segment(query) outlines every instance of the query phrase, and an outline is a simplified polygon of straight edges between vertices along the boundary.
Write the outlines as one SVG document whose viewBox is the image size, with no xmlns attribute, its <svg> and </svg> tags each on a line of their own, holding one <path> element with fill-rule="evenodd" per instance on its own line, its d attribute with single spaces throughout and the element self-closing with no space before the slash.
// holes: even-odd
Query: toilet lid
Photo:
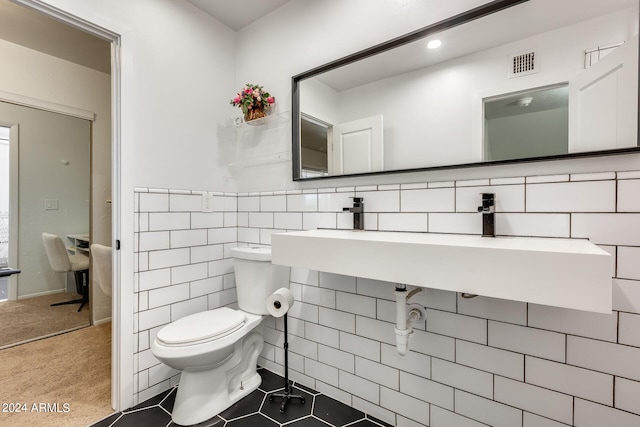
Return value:
<svg viewBox="0 0 640 427">
<path fill-rule="evenodd" d="M 245 322 L 247 316 L 243 312 L 225 307 L 197 313 L 184 317 L 166 326 L 159 331 L 156 338 L 164 344 L 173 345 L 181 345 L 194 344 L 198 342 L 213 340 L 229 334 L 240 328 Z"/>
</svg>

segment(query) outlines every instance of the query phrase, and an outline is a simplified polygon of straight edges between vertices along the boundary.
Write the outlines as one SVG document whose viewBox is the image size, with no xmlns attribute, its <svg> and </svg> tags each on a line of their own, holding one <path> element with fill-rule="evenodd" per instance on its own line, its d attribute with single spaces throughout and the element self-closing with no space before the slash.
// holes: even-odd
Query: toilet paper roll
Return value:
<svg viewBox="0 0 640 427">
<path fill-rule="evenodd" d="M 293 295 L 289 289 L 284 287 L 277 290 L 267 298 L 266 306 L 269 313 L 270 314 L 275 317 L 281 317 L 285 315 L 293 304 L 294 303 L 294 299 Z"/>
</svg>

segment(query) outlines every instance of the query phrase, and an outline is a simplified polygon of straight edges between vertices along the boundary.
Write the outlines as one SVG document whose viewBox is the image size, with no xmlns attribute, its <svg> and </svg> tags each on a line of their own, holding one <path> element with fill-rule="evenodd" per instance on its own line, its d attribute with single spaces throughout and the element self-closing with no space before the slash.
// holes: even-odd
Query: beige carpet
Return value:
<svg viewBox="0 0 640 427">
<path fill-rule="evenodd" d="M 76 312 L 81 304 L 73 304 L 50 307 L 51 303 L 73 300 L 80 297 L 75 293 L 58 293 L 55 294 L 13 301 L 0 302 L 0 348 L 60 333 L 89 325 L 89 307 L 86 303 L 81 312 Z"/>
<path fill-rule="evenodd" d="M 2 382 L 0 390 L 0 426 L 24 427 L 84 427 L 104 418 L 114 412 L 110 406 L 111 358 L 111 323 L 84 328 L 76 331 L 6 349 L 0 350 L 0 375 Z M 18 408 L 27 412 L 15 412 Z M 7 414 L 6 410 L 14 410 Z"/>
</svg>

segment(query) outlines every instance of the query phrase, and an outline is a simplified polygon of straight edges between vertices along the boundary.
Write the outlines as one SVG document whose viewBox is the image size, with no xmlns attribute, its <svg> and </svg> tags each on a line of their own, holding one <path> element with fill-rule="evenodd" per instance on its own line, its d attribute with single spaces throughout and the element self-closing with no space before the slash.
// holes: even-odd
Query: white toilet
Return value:
<svg viewBox="0 0 640 427">
<path fill-rule="evenodd" d="M 187 316 L 165 326 L 159 331 L 151 349 L 156 358 L 172 368 L 182 371 L 172 415 L 174 423 L 185 426 L 196 424 L 210 419 L 256 389 L 261 384 L 261 377 L 256 371 L 258 357 L 263 347 L 263 338 L 255 329 L 261 322 L 264 315 L 268 315 L 266 300 L 277 289 L 289 286 L 289 268 L 271 264 L 271 250 L 266 247 L 241 247 L 232 249 L 239 310 L 224 307 Z"/>
</svg>

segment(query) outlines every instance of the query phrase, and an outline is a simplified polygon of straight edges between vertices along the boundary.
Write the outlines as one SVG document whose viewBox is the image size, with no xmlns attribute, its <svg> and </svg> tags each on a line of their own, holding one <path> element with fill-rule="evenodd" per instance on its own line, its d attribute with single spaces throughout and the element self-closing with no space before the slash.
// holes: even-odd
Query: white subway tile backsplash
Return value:
<svg viewBox="0 0 640 427">
<path fill-rule="evenodd" d="M 527 185 L 526 208 L 528 212 L 615 212 L 616 194 L 616 182 L 612 180 L 606 181 L 594 181 Z"/>
<path fill-rule="evenodd" d="M 353 194 L 343 192 L 339 193 L 328 193 L 318 194 L 318 212 L 343 212 L 343 208 L 347 208 L 353 206 Z"/>
<path fill-rule="evenodd" d="M 216 228 L 208 230 L 208 244 L 220 244 L 224 243 L 237 242 L 238 238 L 237 228 L 234 227 L 230 228 Z"/>
<path fill-rule="evenodd" d="M 170 232 L 171 249 L 172 248 L 195 247 L 198 246 L 206 245 L 208 240 L 207 231 L 204 229 L 197 229 L 195 230 L 175 230 Z"/>
<path fill-rule="evenodd" d="M 159 232 L 145 232 L 139 233 L 139 238 L 138 251 L 149 251 L 163 249 L 170 249 L 169 231 L 161 231 Z"/>
<path fill-rule="evenodd" d="M 570 214 L 556 214 L 550 213 L 546 214 L 524 213 L 497 213 L 495 216 L 495 229 L 497 235 L 514 236 L 549 237 L 570 237 L 570 224 L 571 226 Z M 475 228 L 481 228 L 477 224 Z"/>
<path fill-rule="evenodd" d="M 427 331 L 456 338 L 458 338 L 483 344 L 487 344 L 487 320 L 468 316 L 430 309 L 427 309 Z"/>
<path fill-rule="evenodd" d="M 562 362 L 565 362 L 565 335 L 558 333 L 499 322 L 489 321 L 488 326 L 488 345 L 490 346 L 525 354 Z"/>
<path fill-rule="evenodd" d="M 634 179 L 630 180 L 622 180 L 618 181 L 618 212 L 640 212 L 640 179 Z"/>
<path fill-rule="evenodd" d="M 627 279 L 640 280 L 640 247 L 635 247 L 619 246 L 617 254 L 617 277 Z"/>
<path fill-rule="evenodd" d="M 306 358 L 304 365 L 304 373 L 309 376 L 332 386 L 338 387 L 339 379 L 339 370 L 331 364 L 321 363 L 316 361 L 312 359 Z"/>
<path fill-rule="evenodd" d="M 383 231 L 393 231 L 416 232 L 428 232 L 428 215 L 425 213 L 382 213 L 378 215 L 378 230 Z"/>
<path fill-rule="evenodd" d="M 171 268 L 171 276 L 172 284 L 176 284 L 194 281 L 199 280 L 206 279 L 208 275 L 208 266 L 206 262 L 195 264 L 193 264 Z"/>
<path fill-rule="evenodd" d="M 186 212 L 152 212 L 148 214 L 149 216 L 149 231 L 178 230 L 190 228 L 190 214 Z"/>
<path fill-rule="evenodd" d="M 199 297 L 175 303 L 170 305 L 171 311 L 171 321 L 173 322 L 179 319 L 189 315 L 208 310 L 208 300 L 206 296 L 201 296 L 203 297 Z"/>
<path fill-rule="evenodd" d="M 212 277 L 201 280 L 197 280 L 190 282 L 190 297 L 193 298 L 218 292 L 222 291 L 224 288 L 222 276 L 218 276 L 216 277 Z"/>
<path fill-rule="evenodd" d="M 523 412 L 523 427 L 566 427 L 567 424 L 562 423 L 527 412 Z"/>
<path fill-rule="evenodd" d="M 167 286 L 171 284 L 171 271 L 168 267 L 167 269 L 152 270 L 140 272 L 138 276 L 139 278 L 139 291 L 145 291 L 151 289 Z"/>
<path fill-rule="evenodd" d="M 287 198 L 287 210 L 290 212 L 312 212 L 317 211 L 318 203 L 318 198 L 317 194 L 291 194 L 286 196 Z"/>
<path fill-rule="evenodd" d="M 482 198 L 481 193 L 495 193 L 495 212 L 524 212 L 525 208 L 525 185 L 503 185 L 501 186 L 461 187 L 456 189 L 456 212 L 472 212 L 477 213 L 477 209 L 482 203 Z"/>
<path fill-rule="evenodd" d="M 481 218 L 478 213 L 428 213 L 428 220 L 429 232 L 436 233 L 472 234 L 481 234 L 482 228 Z"/>
<path fill-rule="evenodd" d="M 567 336 L 567 363 L 576 366 L 639 381 L 640 381 L 640 348 L 630 347 L 629 346 L 573 336 Z"/>
<path fill-rule="evenodd" d="M 335 348 L 339 347 L 339 330 L 323 326 L 313 323 L 307 322 L 305 326 L 305 338 L 309 340 Z"/>
<path fill-rule="evenodd" d="M 629 345 L 636 347 L 640 347 L 640 330 L 640 315 L 621 312 L 619 314 L 619 322 L 618 343 Z"/>
<path fill-rule="evenodd" d="M 190 252 L 189 248 L 182 248 L 178 249 L 162 250 L 154 251 L 149 253 L 149 269 L 159 269 L 176 266 L 189 264 L 190 260 Z"/>
<path fill-rule="evenodd" d="M 336 292 L 336 309 L 343 311 L 347 311 L 353 313 L 357 316 L 365 316 L 375 318 L 376 316 L 376 301 L 374 298 L 343 292 Z"/>
<path fill-rule="evenodd" d="M 370 191 L 362 192 L 358 191 L 356 195 L 359 197 L 363 197 L 363 201 L 366 212 L 400 212 L 400 193 L 399 189 L 394 191 Z"/>
<path fill-rule="evenodd" d="M 238 211 L 238 197 L 232 196 L 222 196 L 214 195 L 213 200 L 213 211 L 218 212 Z"/>
<path fill-rule="evenodd" d="M 210 228 L 223 227 L 225 215 L 219 212 L 208 212 L 204 213 L 198 212 L 191 212 L 191 229 Z"/>
<path fill-rule="evenodd" d="M 202 203 L 203 195 L 178 194 L 169 194 L 169 210 L 173 212 L 185 212 L 198 211 L 202 210 Z"/>
<path fill-rule="evenodd" d="M 472 180 L 464 180 L 456 181 L 455 185 L 457 186 L 455 187 L 471 187 L 484 186 L 488 186 L 490 182 L 489 179 L 474 179 Z"/>
<path fill-rule="evenodd" d="M 137 208 L 139 212 L 169 212 L 169 194 L 145 193 L 139 193 L 139 200 Z"/>
<path fill-rule="evenodd" d="M 302 301 L 306 303 L 311 304 L 322 307 L 332 308 L 336 308 L 336 292 L 332 290 L 328 289 L 324 289 L 314 286 L 302 286 Z"/>
<path fill-rule="evenodd" d="M 319 307 L 314 305 L 308 304 L 300 301 L 296 301 L 290 309 L 288 313 L 293 317 L 310 322 L 318 323 L 318 313 Z"/>
<path fill-rule="evenodd" d="M 402 212 L 455 212 L 455 188 L 437 188 L 435 189 L 426 189 L 404 190 L 400 191 L 401 207 Z"/>
<path fill-rule="evenodd" d="M 470 299 L 458 297 L 458 313 L 477 317 L 517 324 L 526 325 L 527 319 L 527 304 L 522 302 L 498 299 L 480 296 Z"/>
<path fill-rule="evenodd" d="M 332 328 L 351 333 L 355 333 L 355 314 L 352 313 L 334 310 L 324 307 L 319 307 L 319 324 Z"/>
<path fill-rule="evenodd" d="M 143 311 L 138 314 L 138 331 L 141 331 L 163 325 L 169 323 L 171 320 L 171 315 L 170 306 L 163 306 L 157 308 Z"/>
<path fill-rule="evenodd" d="M 367 401 L 377 404 L 380 402 L 380 385 L 368 380 L 341 370 L 339 373 L 339 387 L 344 390 Z"/>
<path fill-rule="evenodd" d="M 613 290 L 612 294 L 613 304 L 613 310 L 616 310 L 640 314 L 640 281 L 616 279 L 613 279 Z"/>
<path fill-rule="evenodd" d="M 381 343 L 395 344 L 394 324 L 373 319 L 361 316 L 356 316 L 356 334 L 365 337 L 375 340 Z"/>
<path fill-rule="evenodd" d="M 506 377 L 522 381 L 524 380 L 524 365 L 525 356 L 522 354 L 461 340 L 456 340 L 456 363 L 489 372 Z"/>
<path fill-rule="evenodd" d="M 428 425 L 430 416 L 430 405 L 423 401 L 402 393 L 383 387 L 380 389 L 380 406 L 390 410 L 422 425 Z"/>
<path fill-rule="evenodd" d="M 247 196 L 245 197 L 238 197 L 237 204 L 238 211 L 245 212 L 256 212 L 260 211 L 260 197 L 251 197 Z"/>
<path fill-rule="evenodd" d="M 185 282 L 184 284 L 171 286 L 157 289 L 149 291 L 148 294 L 149 308 L 151 309 L 189 299 L 189 285 Z"/>
<path fill-rule="evenodd" d="M 451 361 L 455 361 L 455 339 L 446 336 L 414 329 L 411 344 L 412 351 L 414 351 Z"/>
<path fill-rule="evenodd" d="M 356 279 L 355 277 L 336 274 L 331 273 L 319 272 L 319 287 L 354 293 L 356 290 Z"/>
<path fill-rule="evenodd" d="M 587 214 L 576 213 L 571 215 L 571 237 L 578 238 L 587 238 L 592 242 L 596 244 L 611 245 L 636 246 L 640 245 L 640 214 L 624 213 L 612 214 Z"/>
<path fill-rule="evenodd" d="M 453 410 L 454 404 L 454 388 L 437 382 L 404 372 L 400 372 L 400 392 L 417 398 L 449 410 Z"/>
<path fill-rule="evenodd" d="M 307 230 L 311 230 L 320 228 L 324 228 L 335 229 L 337 224 L 337 218 L 335 213 L 328 213 L 308 212 L 304 212 L 303 215 L 303 229 Z"/>
<path fill-rule="evenodd" d="M 493 399 L 493 375 L 487 372 L 482 371 L 464 366 L 456 363 L 446 361 L 441 359 L 432 358 L 432 366 L 431 379 L 440 383 L 448 385 L 457 389 L 467 391 L 477 395 L 485 397 L 489 399 Z"/>
<path fill-rule="evenodd" d="M 302 224 L 303 214 L 301 213 L 281 212 L 283 213 L 274 213 L 274 227 L 279 229 L 292 230 L 302 230 Z"/>
<path fill-rule="evenodd" d="M 258 229 L 245 228 L 239 227 L 237 231 L 238 241 L 239 242 L 251 244 L 260 244 L 260 230 Z"/>
<path fill-rule="evenodd" d="M 617 313 L 605 314 L 588 312 L 534 304 L 529 304 L 528 319 L 528 326 L 538 328 L 609 341 L 615 342 L 617 337 Z"/>
<path fill-rule="evenodd" d="M 355 375 L 367 379 L 385 387 L 395 390 L 399 390 L 400 370 L 360 357 L 355 357 Z"/>
<path fill-rule="evenodd" d="M 459 414 L 494 427 L 522 427 L 522 410 L 497 402 L 459 390 L 455 390 L 455 411 Z"/>
<path fill-rule="evenodd" d="M 214 245 L 210 245 L 193 247 L 191 249 L 191 263 L 197 263 L 218 260 L 224 258 L 224 246 L 221 244 Z"/>
<path fill-rule="evenodd" d="M 335 348 L 320 344 L 318 347 L 318 361 L 335 367 L 338 369 L 351 373 L 355 373 L 355 356 L 352 354 Z"/>
<path fill-rule="evenodd" d="M 382 344 L 381 349 L 381 363 L 401 371 L 407 372 L 425 378 L 431 378 L 431 357 L 414 351 L 410 351 L 405 355 L 400 355 L 397 350 L 396 346 L 386 344 Z"/>
<path fill-rule="evenodd" d="M 360 411 L 378 419 L 393 425 L 396 419 L 396 414 L 380 406 L 359 398 L 359 397 L 353 395 L 352 403 L 352 407 Z M 395 424 L 399 427 L 411 427 L 409 426 L 404 426 L 400 424 Z"/>
<path fill-rule="evenodd" d="M 615 172 L 600 172 L 598 173 L 590 173 L 570 174 L 570 181 L 587 181 L 608 180 L 613 180 L 617 177 Z"/>
<path fill-rule="evenodd" d="M 434 405 L 431 409 L 430 427 L 486 427 L 486 424 L 478 422 L 450 411 L 444 409 Z"/>
<path fill-rule="evenodd" d="M 529 184 L 543 183 L 554 182 L 564 182 L 569 181 L 569 174 L 560 174 L 558 175 L 548 175 L 536 176 L 526 177 L 526 183 Z"/>
<path fill-rule="evenodd" d="M 526 367 L 525 372 L 526 382 L 535 385 L 545 388 L 558 391 L 570 395 L 576 396 L 607 405 L 613 406 L 613 384 L 614 380 L 613 376 L 565 364 L 527 356 L 525 364 Z M 532 411 L 535 413 L 541 414 L 540 412 Z"/>
<path fill-rule="evenodd" d="M 576 398 L 574 411 L 575 415 L 574 420 L 574 425 L 578 426 L 591 427 L 613 426 L 618 427 L 637 427 L 640 423 L 640 416 L 596 403 L 587 401 L 582 399 Z"/>
<path fill-rule="evenodd" d="M 366 358 L 379 362 L 380 360 L 381 342 L 344 332 L 340 332 L 340 350 L 350 353 L 356 356 L 360 356 Z"/>
<path fill-rule="evenodd" d="M 499 402 L 503 403 L 568 424 L 571 424 L 573 420 L 573 399 L 571 396 L 521 382 L 497 376 L 495 378 L 495 400 Z"/>
<path fill-rule="evenodd" d="M 619 409 L 631 412 L 640 415 L 640 382 L 627 380 L 623 378 L 617 377 L 615 380 L 615 407 Z"/>
</svg>

